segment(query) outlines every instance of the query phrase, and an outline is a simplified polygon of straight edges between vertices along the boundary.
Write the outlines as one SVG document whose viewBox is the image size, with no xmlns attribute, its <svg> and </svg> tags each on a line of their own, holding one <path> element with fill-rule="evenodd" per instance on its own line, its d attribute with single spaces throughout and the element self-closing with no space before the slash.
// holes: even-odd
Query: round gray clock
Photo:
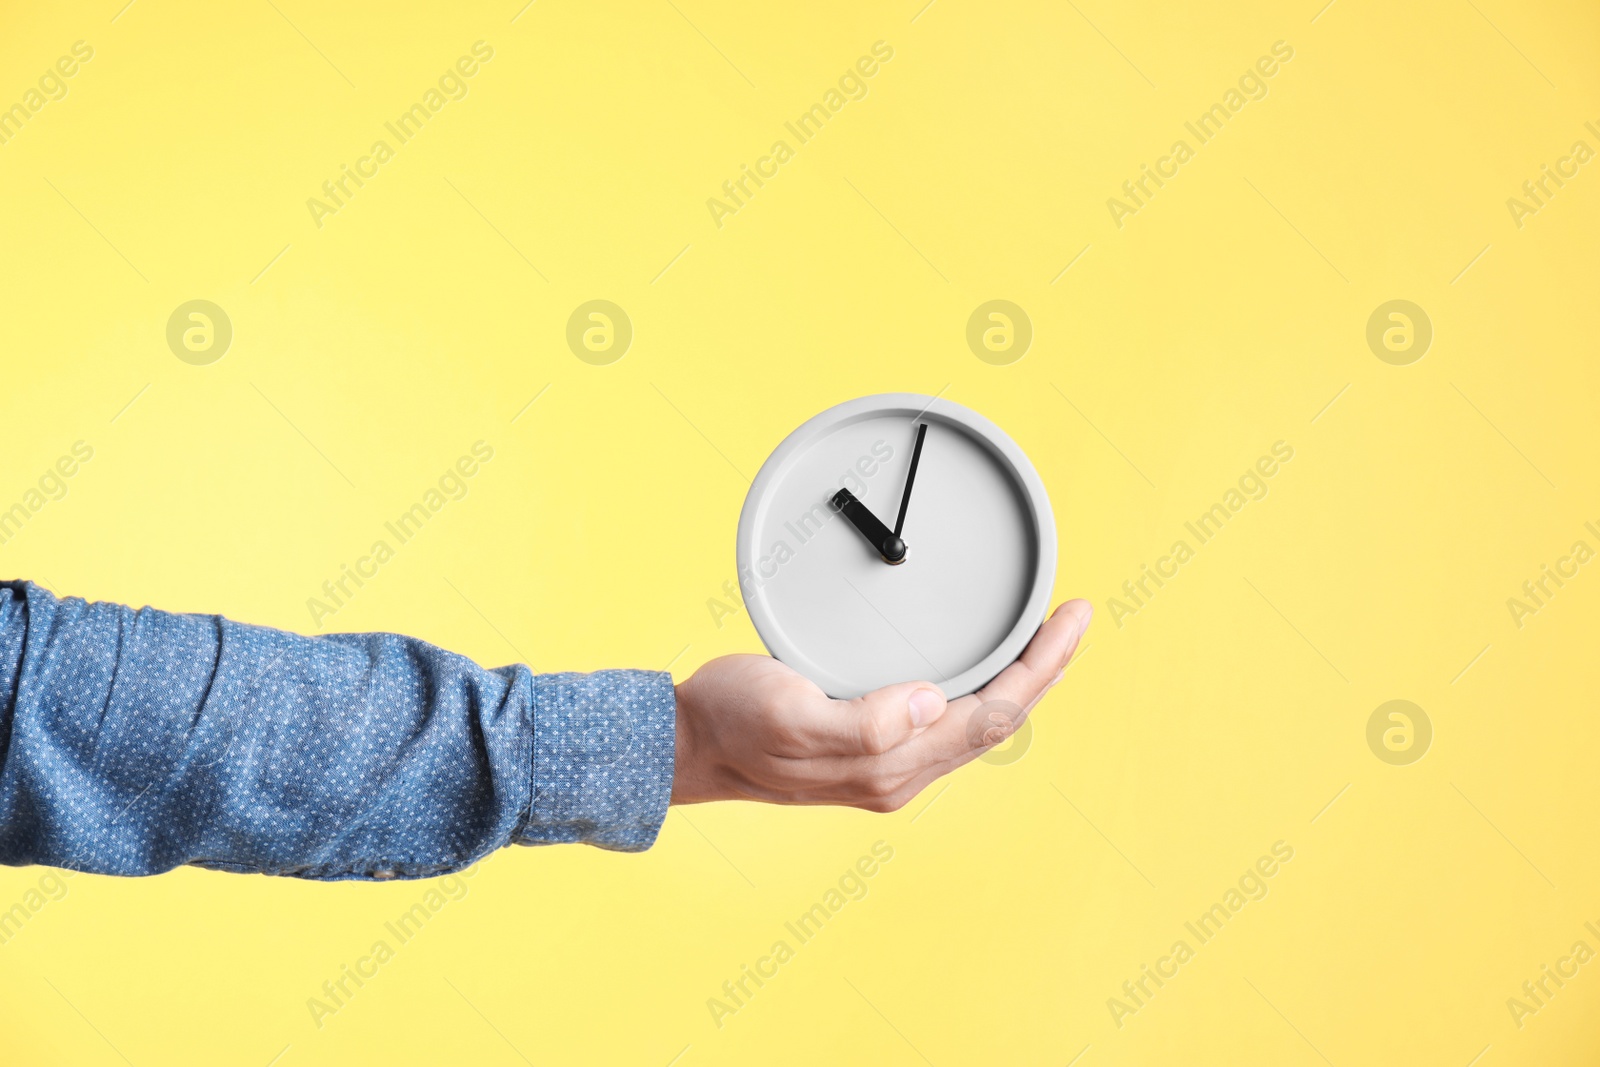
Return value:
<svg viewBox="0 0 1600 1067">
<path fill-rule="evenodd" d="M 1052 510 L 1042 481 L 1021 449 L 990 420 L 952 401 L 913 394 L 884 394 L 848 401 L 811 418 L 782 441 L 755 478 L 739 518 L 737 560 L 741 591 L 752 622 L 770 652 L 836 698 L 851 698 L 897 681 L 935 681 L 949 698 L 973 693 L 1016 659 L 1045 617 L 1053 587 L 1057 546 Z"/>
</svg>

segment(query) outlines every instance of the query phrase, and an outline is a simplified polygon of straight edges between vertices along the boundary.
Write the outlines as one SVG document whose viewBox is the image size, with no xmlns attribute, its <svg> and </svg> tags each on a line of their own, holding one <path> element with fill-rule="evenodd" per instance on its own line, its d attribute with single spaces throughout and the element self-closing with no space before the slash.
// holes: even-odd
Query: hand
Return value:
<svg viewBox="0 0 1600 1067">
<path fill-rule="evenodd" d="M 976 757 L 1014 732 L 1041 698 L 1060 679 L 1093 613 L 1087 600 L 1067 601 L 1043 624 L 1020 657 L 978 693 L 949 702 L 930 682 L 908 682 L 889 686 L 853 700 L 831 700 L 811 681 L 769 656 L 732 655 L 712 660 L 677 687 L 677 749 L 672 804 L 747 798 L 771 803 L 848 805 L 878 812 L 897 811 L 935 779 Z"/>
</svg>

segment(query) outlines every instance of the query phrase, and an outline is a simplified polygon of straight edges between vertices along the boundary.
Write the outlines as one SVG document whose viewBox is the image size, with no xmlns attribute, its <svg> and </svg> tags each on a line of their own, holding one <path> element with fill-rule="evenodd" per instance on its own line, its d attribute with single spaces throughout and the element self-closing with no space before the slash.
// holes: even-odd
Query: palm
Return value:
<svg viewBox="0 0 1600 1067">
<path fill-rule="evenodd" d="M 948 702 L 931 682 L 913 681 L 891 685 L 850 700 L 832 700 L 812 681 L 768 655 L 734 654 L 711 661 L 678 686 L 678 747 L 673 802 L 743 798 L 795 804 L 847 804 L 881 811 L 896 810 L 932 780 L 966 762 L 1013 732 L 1045 692 L 1058 680 L 1093 611 L 1085 601 L 1070 601 L 1045 622 L 1021 657 L 979 692 Z"/>
</svg>

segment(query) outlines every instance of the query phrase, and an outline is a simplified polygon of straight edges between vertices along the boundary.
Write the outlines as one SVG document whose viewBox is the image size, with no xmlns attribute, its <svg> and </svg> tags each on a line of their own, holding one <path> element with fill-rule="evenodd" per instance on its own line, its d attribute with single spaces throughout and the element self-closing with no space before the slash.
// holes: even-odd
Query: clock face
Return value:
<svg viewBox="0 0 1600 1067">
<path fill-rule="evenodd" d="M 950 401 L 913 394 L 886 394 L 853 400 L 823 412 L 790 434 L 767 460 L 752 485 L 740 518 L 736 550 L 741 591 L 753 623 L 770 652 L 836 698 L 850 698 L 895 682 L 933 681 L 951 698 L 976 691 L 1016 658 L 1045 617 L 1054 580 L 1056 540 L 1052 511 L 1042 483 L 1021 448 L 985 417 Z M 902 528 L 894 532 L 913 468 Z"/>
</svg>

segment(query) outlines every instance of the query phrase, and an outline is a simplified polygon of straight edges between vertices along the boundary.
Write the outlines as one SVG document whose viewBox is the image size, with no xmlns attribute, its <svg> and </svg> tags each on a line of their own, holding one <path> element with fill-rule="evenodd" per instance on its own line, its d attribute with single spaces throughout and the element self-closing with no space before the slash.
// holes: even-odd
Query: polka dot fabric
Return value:
<svg viewBox="0 0 1600 1067">
<path fill-rule="evenodd" d="M 0 863 L 49 865 L 117 875 L 149 875 L 183 864 L 324 880 L 430 877 L 462 869 L 505 844 L 586 843 L 625 852 L 649 848 L 665 816 L 673 774 L 675 698 L 669 674 L 625 670 L 536 676 L 523 664 L 489 670 L 419 640 L 391 634 L 342 634 L 308 637 L 223 619 L 57 597 L 31 582 L 0 582 Z"/>
</svg>

